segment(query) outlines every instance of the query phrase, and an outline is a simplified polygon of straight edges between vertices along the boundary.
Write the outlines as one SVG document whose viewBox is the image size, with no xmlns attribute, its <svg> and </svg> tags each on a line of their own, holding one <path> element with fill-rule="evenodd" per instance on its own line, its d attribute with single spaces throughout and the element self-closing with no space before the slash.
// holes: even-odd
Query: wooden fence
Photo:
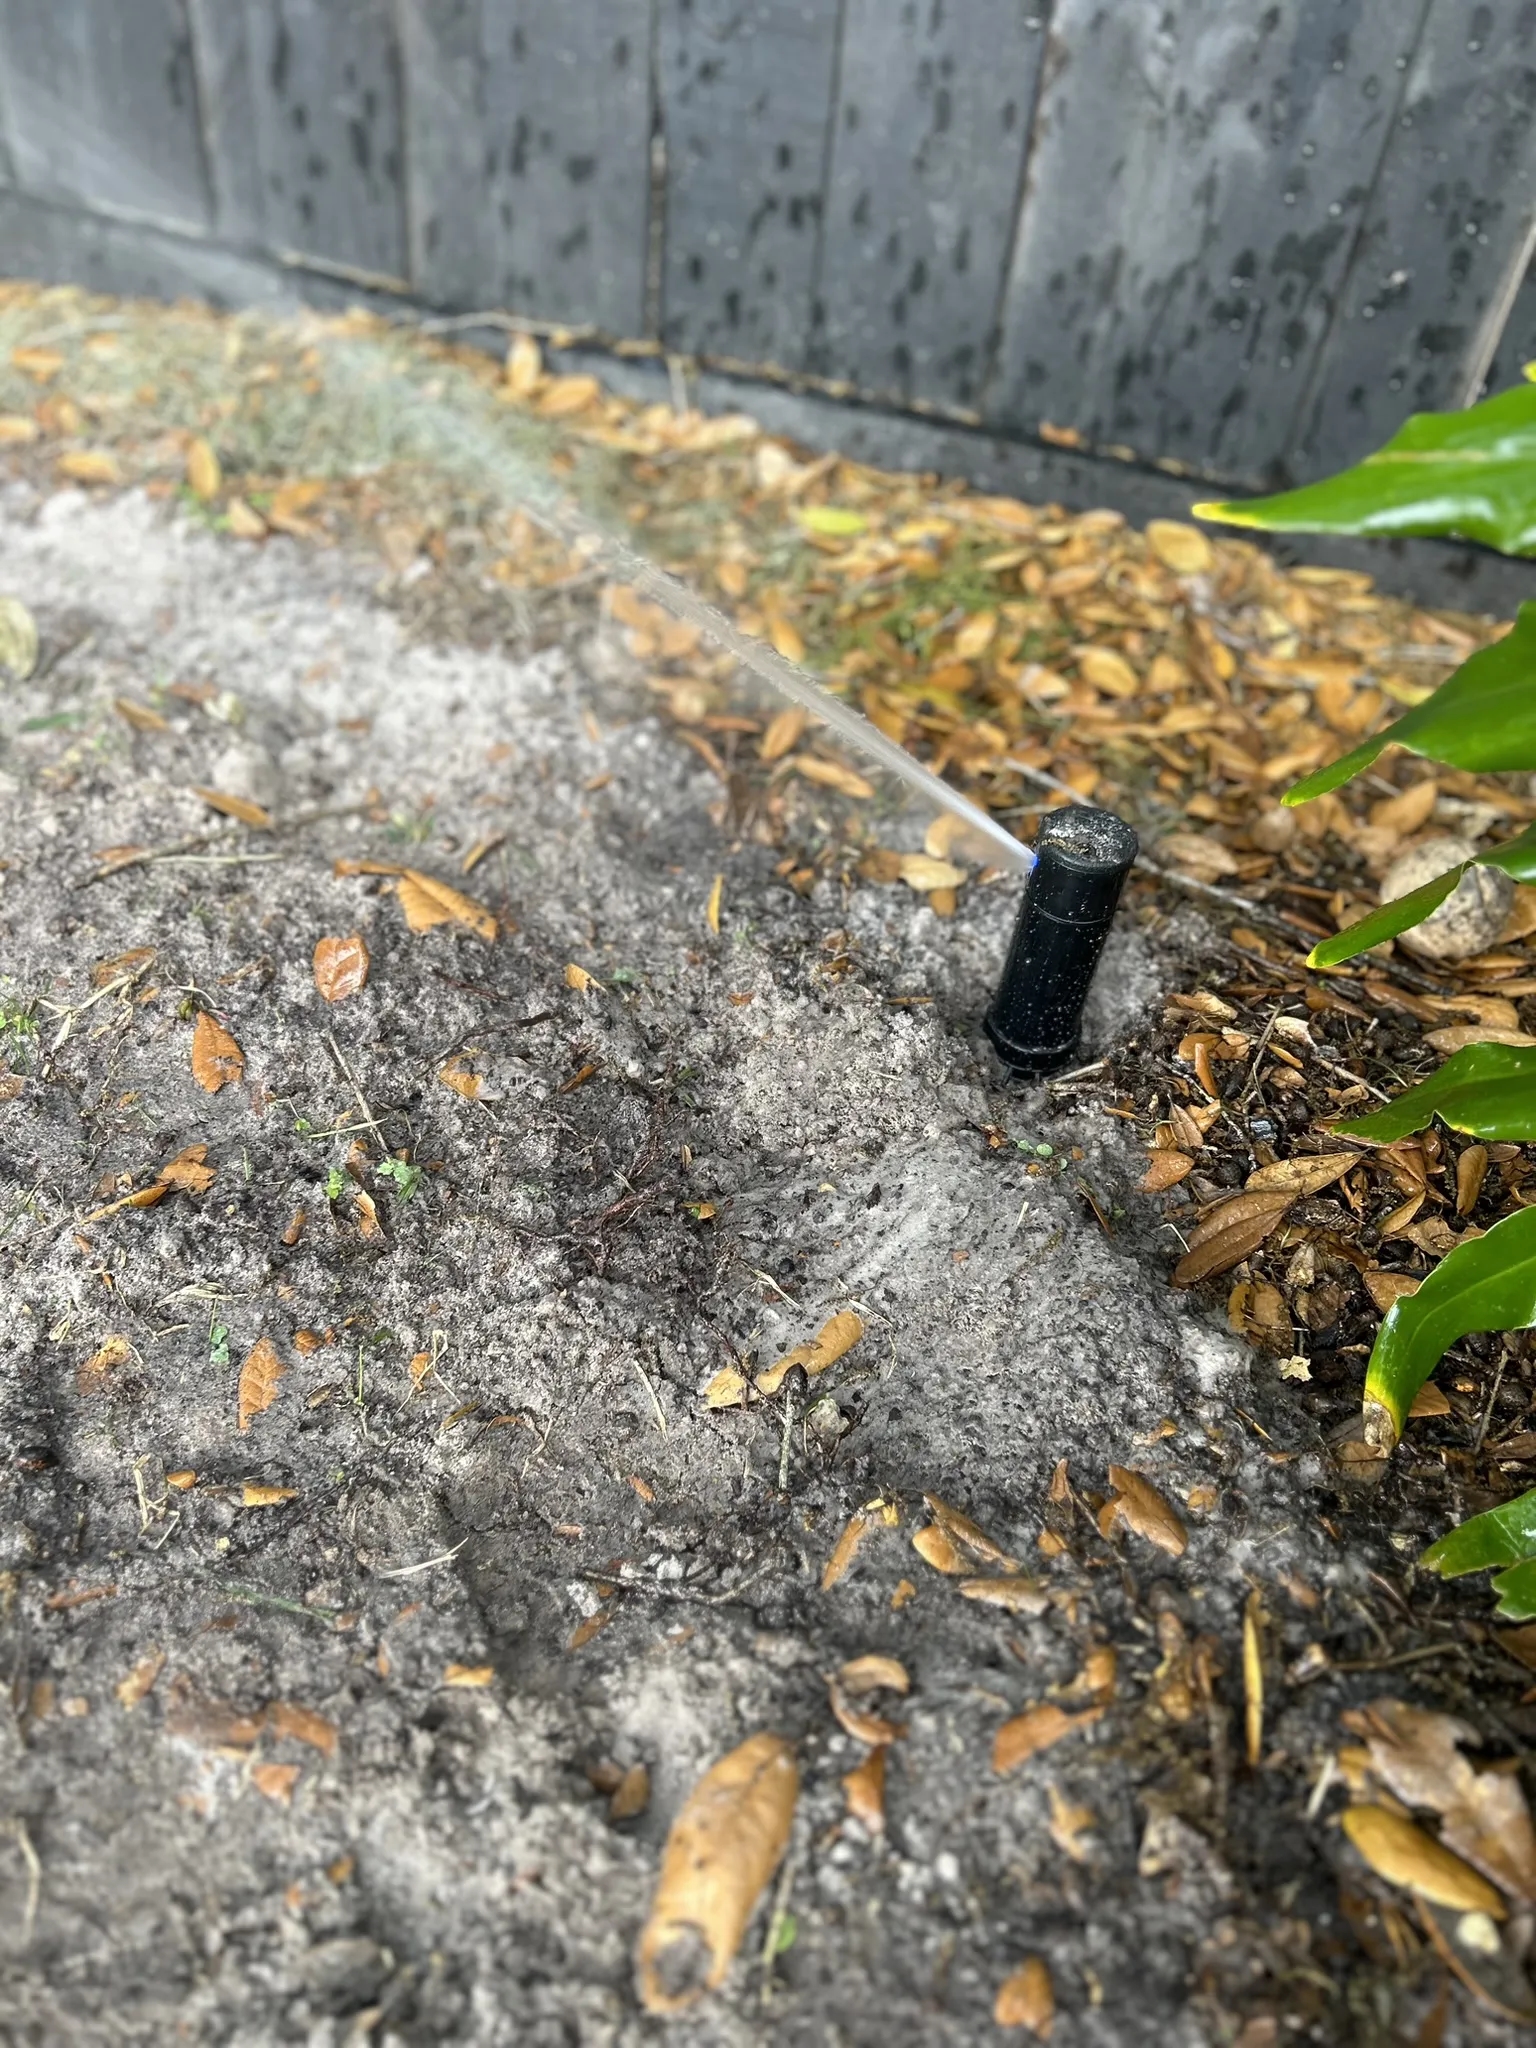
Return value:
<svg viewBox="0 0 1536 2048">
<path fill-rule="evenodd" d="M 493 308 L 1024 437 L 1054 438 L 1245 486 L 1309 475 L 1365 450 L 1415 407 L 1462 404 L 1536 342 L 1536 293 L 1522 291 L 1536 213 L 1536 0 L 436 0 L 0 0 L 0 268 L 120 279 L 127 250 L 156 251 L 150 280 L 227 299 L 266 299 L 327 276 L 446 311 Z"/>
</svg>

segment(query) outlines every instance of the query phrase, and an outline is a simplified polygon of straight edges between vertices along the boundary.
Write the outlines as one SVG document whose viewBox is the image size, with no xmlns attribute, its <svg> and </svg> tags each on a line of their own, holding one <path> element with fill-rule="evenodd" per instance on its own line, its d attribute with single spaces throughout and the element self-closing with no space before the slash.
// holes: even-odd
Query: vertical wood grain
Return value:
<svg viewBox="0 0 1536 2048">
<path fill-rule="evenodd" d="M 1046 0 L 847 0 L 827 199 L 814 366 L 879 393 L 969 406 L 976 401 L 995 339 L 993 327 L 1011 242 L 1016 199 L 1044 49 Z"/>
<path fill-rule="evenodd" d="M 835 0 L 659 0 L 658 63 L 667 163 L 662 337 L 674 348 L 796 367 L 804 365 L 809 348 L 830 119 L 836 83 L 840 7 Z"/>
</svg>

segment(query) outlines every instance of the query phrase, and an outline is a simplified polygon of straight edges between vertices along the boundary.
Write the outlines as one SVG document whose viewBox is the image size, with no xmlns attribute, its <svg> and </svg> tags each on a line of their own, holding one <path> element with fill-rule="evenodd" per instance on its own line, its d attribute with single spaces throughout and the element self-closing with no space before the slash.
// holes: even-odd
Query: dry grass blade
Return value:
<svg viewBox="0 0 1536 2048">
<path fill-rule="evenodd" d="M 669 1831 L 652 1906 L 639 1940 L 636 1960 L 641 2005 L 650 2013 L 679 2013 L 723 1981 L 762 1890 L 777 1869 L 788 1841 L 799 1789 L 798 1772 L 790 1745 L 780 1736 L 759 1732 L 716 1763 L 696 1784 Z"/>
<path fill-rule="evenodd" d="M 1245 1603 L 1243 1622 L 1243 1666 L 1245 1701 L 1245 1741 L 1247 1762 L 1251 1769 L 1257 1769 L 1262 1758 L 1265 1697 L 1261 1629 L 1263 1617 L 1262 1597 L 1256 1588 L 1251 1590 Z"/>
<path fill-rule="evenodd" d="M 253 1347 L 244 1360 L 239 1375 L 237 1395 L 238 1428 L 243 1431 L 249 1429 L 252 1419 L 270 1407 L 276 1399 L 280 1383 L 288 1369 L 269 1338 L 263 1337 Z"/>
</svg>

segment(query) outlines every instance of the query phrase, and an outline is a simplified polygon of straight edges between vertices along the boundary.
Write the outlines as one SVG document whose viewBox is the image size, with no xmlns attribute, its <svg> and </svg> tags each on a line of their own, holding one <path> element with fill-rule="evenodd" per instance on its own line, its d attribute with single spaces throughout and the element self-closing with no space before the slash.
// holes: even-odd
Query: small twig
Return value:
<svg viewBox="0 0 1536 2048">
<path fill-rule="evenodd" d="M 1448 1654 L 1458 1654 L 1463 1647 L 1456 1643 L 1442 1643 L 1400 1652 L 1374 1659 L 1358 1660 L 1330 1660 L 1330 1668 L 1335 1671 L 1350 1673 L 1382 1671 Z"/>
<path fill-rule="evenodd" d="M 222 842 L 232 843 L 239 835 L 221 828 L 211 828 L 200 833 L 188 835 L 163 847 L 142 849 L 106 863 L 93 872 L 77 879 L 70 887 L 78 890 L 136 867 L 181 857 Z M 269 830 L 275 834 L 297 831 L 316 823 L 363 814 L 368 807 L 362 803 L 338 807 L 314 810 L 275 821 Z M 228 856 L 233 859 L 276 859 L 282 856 L 254 852 Z"/>
<path fill-rule="evenodd" d="M 1063 1087 L 1083 1080 L 1102 1071 L 1109 1064 L 1107 1056 L 1061 1075 L 1051 1077 L 1046 1085 L 1050 1088 Z"/>
<path fill-rule="evenodd" d="M 655 1387 L 636 1357 L 632 1362 L 638 1375 L 650 1398 L 659 1432 L 665 1439 L 668 1433 L 666 1418 Z"/>
<path fill-rule="evenodd" d="M 1508 1354 L 1501 1352 L 1492 1387 L 1471 1447 L 1474 1457 L 1481 1451 L 1490 1424 L 1494 1406 L 1502 1383 Z"/>
<path fill-rule="evenodd" d="M 711 1594 L 696 1592 L 691 1588 L 643 1578 L 612 1570 L 581 1569 L 577 1576 L 595 1583 L 695 1604 L 721 1606 L 737 1602 L 775 1568 L 771 1560 L 738 1585 L 722 1592 Z"/>
<path fill-rule="evenodd" d="M 412 1564 L 399 1567 L 377 1570 L 374 1575 L 382 1579 L 399 1580 L 425 1573 L 456 1558 L 468 1541 L 467 1536 L 450 1549 L 431 1558 Z"/>
<path fill-rule="evenodd" d="M 326 1038 L 332 1053 L 345 1077 L 351 1086 L 361 1111 L 364 1123 L 375 1132 L 382 1133 L 382 1122 L 373 1116 L 357 1080 L 339 1047 L 332 1032 L 327 1031 Z M 384 1143 L 381 1134 L 379 1142 Z"/>
<path fill-rule="evenodd" d="M 40 1904 L 42 1877 L 41 1863 L 24 1820 L 19 1816 L 14 1816 L 3 1824 L 3 1831 L 13 1835 L 27 1869 L 27 1891 L 22 1917 L 22 1948 L 27 1947 L 31 1941 Z"/>
</svg>

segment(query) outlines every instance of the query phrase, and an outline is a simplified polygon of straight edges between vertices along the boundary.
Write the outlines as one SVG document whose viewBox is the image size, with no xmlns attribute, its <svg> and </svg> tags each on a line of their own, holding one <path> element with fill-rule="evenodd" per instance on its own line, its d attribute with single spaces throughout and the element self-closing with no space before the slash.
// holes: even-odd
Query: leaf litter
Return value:
<svg viewBox="0 0 1536 2048">
<path fill-rule="evenodd" d="M 1414 1288 L 1458 1236 L 1519 1205 L 1529 1166 L 1524 1148 L 1495 1138 L 1474 1150 L 1436 1131 L 1340 1155 L 1324 1127 L 1454 1048 L 1458 1030 L 1528 1037 L 1532 925 L 1431 981 L 1390 953 L 1317 977 L 1299 959 L 1311 939 L 1358 914 L 1389 858 L 1477 807 L 1510 824 L 1531 816 L 1524 792 L 1501 781 L 1383 761 L 1378 781 L 1283 819 L 1257 802 L 1319 758 L 1414 702 L 1497 626 L 1463 615 L 1415 610 L 1343 572 L 1284 572 L 1256 550 L 1165 521 L 1136 536 L 1113 517 L 1027 507 L 833 461 L 808 462 L 755 428 L 634 407 L 587 378 L 553 378 L 526 335 L 514 347 L 505 393 L 550 423 L 579 460 L 616 461 L 661 550 L 787 651 L 808 657 L 870 716 L 1027 835 L 1040 808 L 1069 788 L 1132 814 L 1171 869 L 1237 897 L 1226 964 L 1166 1024 L 1116 1056 L 1093 1093 L 1146 1143 L 1150 1188 L 1199 1251 L 1222 1240 L 1188 1284 L 1227 1283 L 1228 1320 L 1265 1355 L 1290 1361 L 1299 1338 L 1325 1391 L 1340 1355 L 1366 1341 L 1386 1301 Z M 938 834 L 920 856 L 881 847 L 864 813 L 870 785 L 796 713 L 731 722 L 731 684 L 698 640 L 610 587 L 609 615 L 648 666 L 661 715 L 759 793 L 762 830 L 795 854 L 784 880 L 803 892 L 825 873 L 853 887 L 903 884 L 949 915 L 984 861 Z M 100 489 L 121 477 L 184 485 L 246 545 L 275 530 L 314 546 L 400 524 L 388 462 L 358 481 L 355 433 L 285 476 L 287 427 L 252 415 L 198 437 L 172 419 L 159 450 L 142 420 L 132 446 L 58 448 L 82 423 L 42 409 L 33 392 L 9 445 L 64 456 L 63 472 Z M 393 600 L 424 630 L 448 589 L 488 573 L 504 592 L 554 590 L 580 567 L 565 550 L 481 507 L 475 544 L 407 558 L 430 566 Z M 932 1498 L 914 1541 L 968 1600 L 1035 1622 L 1050 1603 L 1004 1553 L 965 1541 L 978 1526 Z M 413 932 L 445 924 L 494 940 L 496 914 L 418 869 L 380 862 L 342 870 L 387 875 Z M 1127 1467 L 1111 1467 L 1112 1498 L 1089 1513 L 1179 1556 L 1189 1529 L 1160 1489 Z M 1174 1724 L 1202 1727 L 1222 1667 L 1202 1639 L 1175 1641 L 1157 1617 Z M 193 1071 L 210 1094 L 244 1074 L 235 1036 L 202 1010 L 194 1027 Z M 1073 1716 L 1049 1701 L 1013 1717 L 1016 1763 L 1100 1716 L 1104 1700 Z M 835 1586 L 869 1534 L 899 1517 L 879 1504 L 849 1521 L 825 1569 Z M 1472 1483 L 1501 1486 L 1497 1416 L 1461 1470 Z M 855 806 L 829 835 L 810 831 L 800 785 Z M 744 511 L 725 533 L 700 531 L 696 504 L 722 490 Z M 198 1195 L 207 1161 L 184 1152 L 181 1174 L 148 1184 Z M 1488 1375 L 1473 1374 L 1431 1422 L 1481 1403 Z M 1078 1841 L 1077 1809 L 1052 1787 L 1052 1835 Z M 427 350 L 472 385 L 493 374 L 461 351 Z M 281 1506 L 297 1489 L 247 1482 L 245 1504 Z M 883 1742 L 859 1768 L 883 1772 L 865 1812 L 884 1811 Z M 1137 915 L 1162 918 L 1158 890 L 1136 882 Z M 1475 1837 L 1481 1800 L 1506 1819 L 1496 1786 L 1465 1803 Z M 1430 1804 L 1446 1854 L 1458 1808 Z M 58 352 L 37 390 L 68 382 L 69 354 Z M 447 1684 L 489 1683 L 490 1668 L 465 1666 Z M 220 327 L 187 314 L 189 331 L 221 339 Z M 348 323 L 310 325 L 345 346 Z"/>
</svg>

